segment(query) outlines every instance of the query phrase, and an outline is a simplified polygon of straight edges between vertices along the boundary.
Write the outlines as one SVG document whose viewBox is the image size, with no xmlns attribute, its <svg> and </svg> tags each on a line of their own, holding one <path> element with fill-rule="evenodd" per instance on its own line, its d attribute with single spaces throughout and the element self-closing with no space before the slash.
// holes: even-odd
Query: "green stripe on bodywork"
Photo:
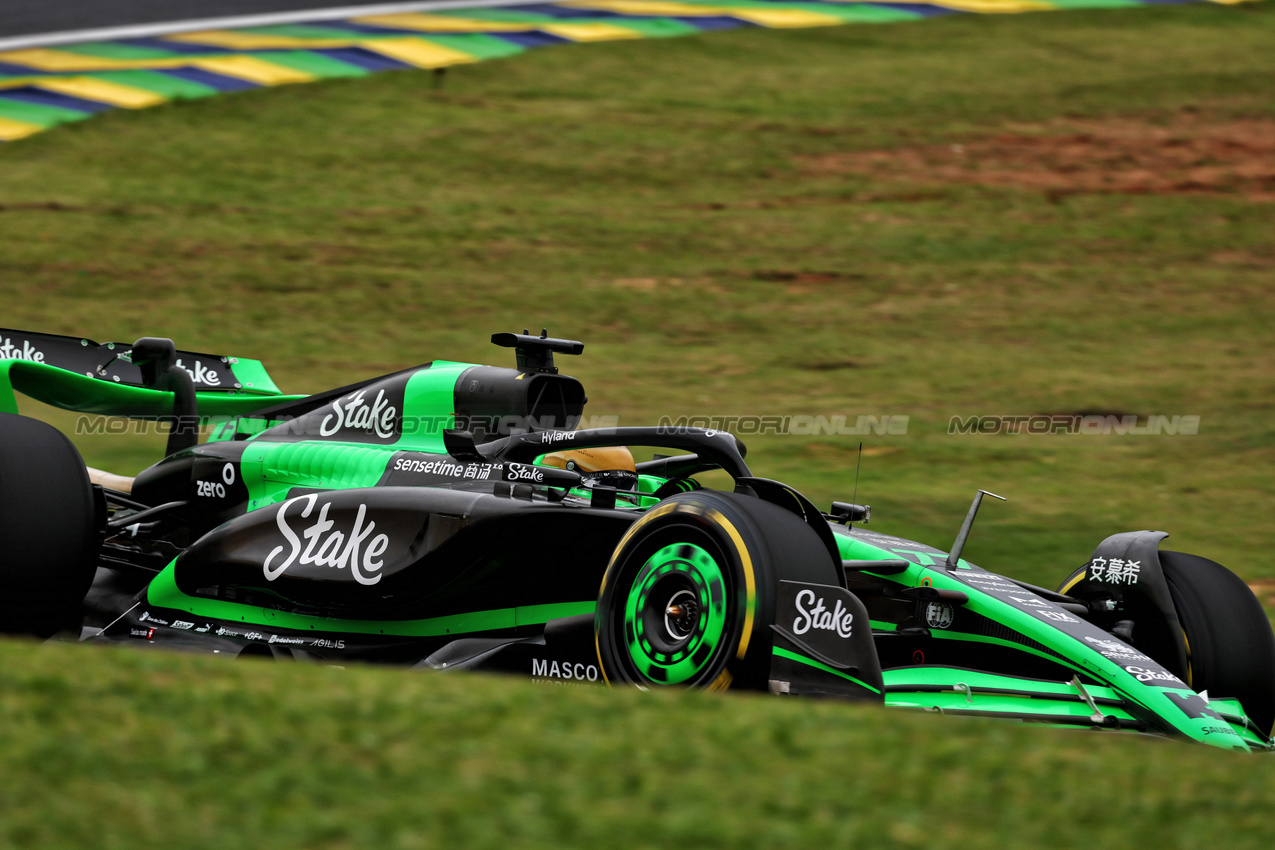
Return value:
<svg viewBox="0 0 1275 850">
<path fill-rule="evenodd" d="M 942 666 L 892 668 L 883 672 L 883 679 L 888 689 L 928 686 L 951 687 L 953 682 L 962 682 L 972 687 L 1013 691 L 1027 695 L 1035 695 L 1044 698 L 1059 696 L 1081 699 L 1079 691 L 1071 683 L 1028 679 L 1007 675 Z M 1092 697 L 1107 699 L 1121 699 L 1114 689 L 1096 685 L 1087 685 L 1086 690 Z"/>
<path fill-rule="evenodd" d="M 1013 641 L 995 637 L 970 633 L 945 631 L 935 629 L 930 631 L 933 638 L 966 641 L 991 644 L 1023 651 L 1057 663 L 1062 666 L 1067 666 L 1078 672 L 1092 673 L 1080 666 L 1071 663 L 1068 659 Z"/>
<path fill-rule="evenodd" d="M 966 713 L 1012 714 L 1027 717 L 1065 717 L 1083 720 L 1092 716 L 1093 712 L 1085 702 L 1075 702 L 1033 697 L 982 693 L 975 691 L 968 701 L 964 691 L 951 690 L 940 692 L 887 693 L 886 704 L 892 707 L 937 708 L 946 711 Z M 1099 707 L 1103 716 L 1112 716 L 1125 720 L 1137 720 L 1131 714 L 1122 708 L 1104 705 Z"/>
<path fill-rule="evenodd" d="M 244 389 L 256 393 L 263 393 L 278 394 L 280 391 L 268 374 L 263 363 L 259 360 L 244 358 L 229 358 L 232 373 Z M 303 398 L 298 395 L 290 398 Z"/>
<path fill-rule="evenodd" d="M 856 678 L 815 660 L 780 647 L 775 647 L 772 652 L 778 656 L 813 667 L 822 671 L 852 682 L 874 693 L 881 694 L 880 690 Z"/>
<path fill-rule="evenodd" d="M 399 449 L 412 449 L 443 454 L 447 454 L 442 433 L 454 423 L 446 415 L 455 411 L 455 385 L 460 375 L 475 364 L 446 361 L 434 361 L 429 368 L 421 369 L 411 376 L 405 387 L 402 434 L 395 447 Z"/>
<path fill-rule="evenodd" d="M 241 458 L 240 466 L 242 478 L 249 491 L 249 511 L 283 501 L 292 489 L 298 487 L 328 490 L 373 487 L 381 479 L 395 450 L 391 447 L 380 447 L 355 444 L 308 442 L 294 443 L 258 441 L 249 444 Z"/>
<path fill-rule="evenodd" d="M 349 620 L 296 614 L 242 603 L 188 596 L 176 586 L 174 568 L 171 564 L 153 579 L 147 588 L 146 599 L 150 605 L 184 612 L 203 618 L 267 628 L 334 633 L 380 635 L 400 637 L 434 637 L 509 629 L 519 626 L 539 625 L 554 619 L 595 613 L 596 601 L 569 602 L 470 612 L 440 617 L 412 620 Z"/>
</svg>

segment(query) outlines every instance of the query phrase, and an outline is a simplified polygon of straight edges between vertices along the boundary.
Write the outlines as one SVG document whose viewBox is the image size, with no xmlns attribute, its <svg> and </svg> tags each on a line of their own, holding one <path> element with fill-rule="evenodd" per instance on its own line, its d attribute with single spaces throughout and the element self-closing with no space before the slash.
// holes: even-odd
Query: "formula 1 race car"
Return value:
<svg viewBox="0 0 1275 850">
<path fill-rule="evenodd" d="M 742 442 L 726 432 L 687 427 L 577 429 L 587 399 L 581 383 L 558 372 L 553 355 L 581 354 L 582 343 L 524 334 L 496 334 L 491 341 L 516 350 L 516 369 L 437 361 L 311 396 L 283 396 L 258 361 L 178 351 L 168 339 L 144 338 L 131 345 L 0 329 L 0 630 L 207 652 L 227 656 L 397 663 L 425 669 L 515 671 L 542 681 L 733 689 L 826 696 L 1051 724 L 1176 736 L 1236 750 L 1270 750 L 1275 708 L 1275 636 L 1261 606 L 1241 579 L 1211 560 L 1158 549 L 1164 532 L 1136 531 L 1109 536 L 1055 592 L 989 572 L 960 558 L 985 492 L 979 491 L 950 551 L 866 530 L 870 508 L 836 501 L 825 513 L 791 487 L 751 474 Z M 131 478 L 87 469 L 70 440 L 49 425 L 17 414 L 15 391 L 72 411 L 170 422 L 167 457 Z M 694 477 L 711 469 L 730 474 L 733 491 L 704 489 Z M 635 464 L 629 446 L 672 452 Z M 211 436 L 199 445 L 199 425 L 212 422 Z"/>
</svg>

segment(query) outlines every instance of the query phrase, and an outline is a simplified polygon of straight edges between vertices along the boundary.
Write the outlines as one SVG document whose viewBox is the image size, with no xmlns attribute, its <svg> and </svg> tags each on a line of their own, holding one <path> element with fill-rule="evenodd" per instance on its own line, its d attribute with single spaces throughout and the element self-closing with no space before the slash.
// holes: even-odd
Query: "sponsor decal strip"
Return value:
<svg viewBox="0 0 1275 850">
<path fill-rule="evenodd" d="M 552 619 L 595 613 L 596 601 L 571 602 L 471 612 L 427 619 L 392 621 L 350 620 L 295 614 L 241 603 L 187 596 L 176 585 L 171 565 L 152 580 L 147 589 L 147 601 L 150 605 L 196 614 L 200 618 L 237 622 L 269 629 L 376 635 L 391 637 L 429 637 L 465 634 L 511 628 L 517 625 L 536 625 Z"/>
<path fill-rule="evenodd" d="M 1068 660 L 1021 643 L 989 636 L 970 633 L 945 631 L 933 631 L 930 636 L 938 639 L 959 640 L 991 644 L 1010 648 L 1030 653 L 1088 675 L 1093 672 L 1073 664 Z"/>
<path fill-rule="evenodd" d="M 545 679 L 559 681 L 596 682 L 599 677 L 599 667 L 593 664 L 532 658 L 532 674 L 533 680 Z"/>
<path fill-rule="evenodd" d="M 853 630 L 853 613 L 843 609 L 843 602 L 839 599 L 835 600 L 835 608 L 828 611 L 824 598 L 820 597 L 816 600 L 816 595 L 813 590 L 807 588 L 798 592 L 795 601 L 797 616 L 793 624 L 793 634 L 804 635 L 812 628 L 836 632 L 843 639 L 851 637 Z"/>
<path fill-rule="evenodd" d="M 850 681 L 874 693 L 881 694 L 880 690 L 856 678 L 815 660 L 780 647 L 775 647 L 773 651 L 775 655 L 816 668 L 822 671 Z"/>
<path fill-rule="evenodd" d="M 886 692 L 907 692 L 924 693 L 952 691 L 956 682 L 964 682 L 971 688 L 973 695 L 1034 697 L 1065 702 L 1085 702 L 1069 682 L 1052 682 L 1047 679 L 1020 678 L 950 666 L 926 666 L 926 668 L 896 668 L 882 671 Z M 1126 704 L 1112 688 L 1090 684 L 1085 688 L 1100 706 L 1121 706 Z"/>
</svg>

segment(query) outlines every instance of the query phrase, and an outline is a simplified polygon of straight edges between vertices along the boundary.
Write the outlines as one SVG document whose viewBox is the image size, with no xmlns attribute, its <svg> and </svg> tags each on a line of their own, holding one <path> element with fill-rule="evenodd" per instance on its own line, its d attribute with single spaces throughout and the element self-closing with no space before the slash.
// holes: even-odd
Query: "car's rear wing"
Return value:
<svg viewBox="0 0 1275 850">
<path fill-rule="evenodd" d="M 148 374 L 146 364 L 133 356 L 134 343 L 98 343 L 88 339 L 0 328 L 0 412 L 17 413 L 16 391 L 52 406 L 78 412 L 143 419 L 162 419 L 173 415 L 175 393 L 157 385 L 154 374 Z M 199 418 L 239 416 L 301 396 L 283 396 L 258 360 L 168 349 L 176 356 L 172 363 L 191 377 Z"/>
</svg>

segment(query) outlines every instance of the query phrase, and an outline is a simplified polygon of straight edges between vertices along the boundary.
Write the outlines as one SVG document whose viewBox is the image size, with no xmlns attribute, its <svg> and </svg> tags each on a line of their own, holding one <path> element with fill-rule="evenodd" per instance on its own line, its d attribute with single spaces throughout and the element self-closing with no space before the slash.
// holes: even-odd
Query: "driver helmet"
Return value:
<svg viewBox="0 0 1275 850">
<path fill-rule="evenodd" d="M 624 446 L 585 448 L 556 452 L 545 455 L 542 461 L 544 465 L 578 472 L 581 476 L 583 485 L 587 487 L 606 486 L 627 491 L 636 491 L 638 482 L 638 475 L 632 453 Z"/>
</svg>

